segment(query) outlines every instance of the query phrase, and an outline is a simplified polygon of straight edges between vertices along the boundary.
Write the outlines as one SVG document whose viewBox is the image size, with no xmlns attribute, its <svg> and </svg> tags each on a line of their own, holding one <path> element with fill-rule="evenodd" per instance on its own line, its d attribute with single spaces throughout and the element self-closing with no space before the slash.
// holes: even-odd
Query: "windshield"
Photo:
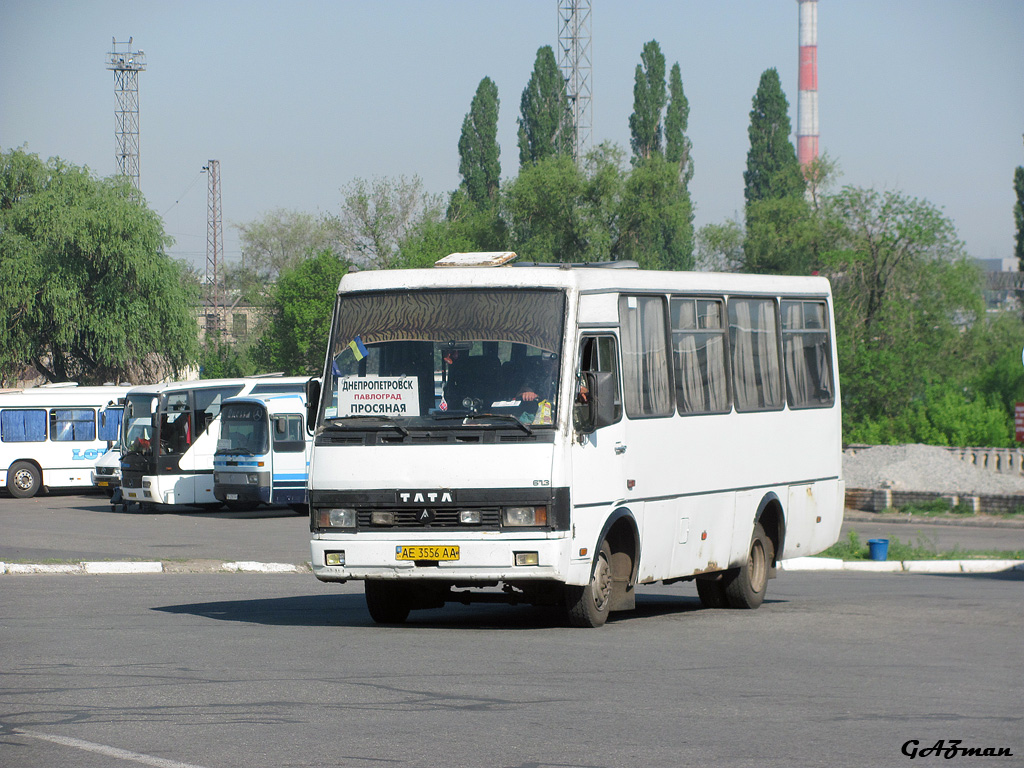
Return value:
<svg viewBox="0 0 1024 768">
<path fill-rule="evenodd" d="M 323 414 L 326 425 L 397 424 L 402 428 L 454 426 L 508 427 L 511 420 L 531 426 L 554 426 L 559 393 L 558 381 L 566 299 L 561 291 L 525 289 L 464 289 L 365 293 L 340 296 L 332 337 L 331 362 Z"/>
<path fill-rule="evenodd" d="M 132 451 L 147 455 L 152 455 L 152 414 L 156 396 L 152 394 L 130 395 L 126 398 L 122 423 L 122 451 L 127 452 Z"/>
<path fill-rule="evenodd" d="M 217 445 L 217 454 L 254 455 L 268 453 L 266 408 L 256 403 L 226 403 L 221 410 L 221 433 Z"/>
</svg>

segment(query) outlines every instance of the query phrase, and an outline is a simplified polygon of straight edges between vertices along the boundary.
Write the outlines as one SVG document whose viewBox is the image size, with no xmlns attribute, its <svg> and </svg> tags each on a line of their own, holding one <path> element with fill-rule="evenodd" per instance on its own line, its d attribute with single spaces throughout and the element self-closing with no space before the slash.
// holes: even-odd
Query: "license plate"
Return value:
<svg viewBox="0 0 1024 768">
<path fill-rule="evenodd" d="M 238 494 L 236 493 L 228 493 L 225 498 L 229 501 L 234 501 L 238 500 Z"/>
<path fill-rule="evenodd" d="M 106 481 L 97 481 L 97 485 L 101 487 L 105 487 L 109 485 L 110 484 Z"/>
<path fill-rule="evenodd" d="M 460 556 L 460 547 L 456 545 L 418 546 L 396 546 L 396 560 L 415 561 L 458 561 Z"/>
</svg>

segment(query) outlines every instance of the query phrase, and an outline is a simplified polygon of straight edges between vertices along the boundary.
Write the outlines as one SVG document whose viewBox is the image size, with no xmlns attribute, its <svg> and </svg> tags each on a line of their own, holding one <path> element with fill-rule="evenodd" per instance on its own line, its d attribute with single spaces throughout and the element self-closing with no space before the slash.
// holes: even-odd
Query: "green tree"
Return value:
<svg viewBox="0 0 1024 768">
<path fill-rule="evenodd" d="M 586 178 L 569 153 L 549 157 L 522 168 L 518 176 L 507 185 L 502 195 L 502 203 L 509 228 L 510 245 L 524 261 L 554 262 L 578 262 L 587 260 L 586 224 L 584 210 L 587 187 Z"/>
<path fill-rule="evenodd" d="M 662 154 L 662 115 L 666 104 L 665 59 L 657 42 L 653 40 L 644 44 L 641 56 L 641 63 L 636 66 L 634 78 L 634 109 L 629 119 L 631 142 L 635 163 L 648 159 L 656 154 Z"/>
<path fill-rule="evenodd" d="M 478 206 L 491 205 L 496 201 L 500 185 L 500 151 L 497 139 L 499 103 L 497 86 L 488 76 L 480 82 L 471 104 L 470 112 L 465 117 L 458 146 L 460 159 L 459 170 L 463 180 L 463 185 L 470 201 Z"/>
<path fill-rule="evenodd" d="M 689 105 L 683 89 L 680 66 L 677 61 L 672 67 L 669 78 L 669 99 L 666 112 L 665 122 L 666 160 L 678 164 L 680 179 L 687 189 L 694 172 L 692 156 L 692 143 L 686 134 L 688 125 Z"/>
<path fill-rule="evenodd" d="M 322 373 L 326 352 L 334 304 L 340 280 L 350 267 L 350 263 L 340 259 L 330 249 L 324 251 L 282 272 L 272 292 L 271 300 L 272 320 L 254 349 L 254 359 L 262 370 L 282 371 L 287 375 L 316 375 Z"/>
<path fill-rule="evenodd" d="M 679 178 L 679 166 L 656 154 L 644 160 L 633 169 L 625 185 L 618 225 L 620 233 L 614 249 L 614 257 L 619 260 L 634 259 L 644 269 L 688 270 L 694 267 L 693 251 L 694 246 L 693 213 L 689 198 Z"/>
<path fill-rule="evenodd" d="M 749 273 L 807 275 L 819 268 L 819 252 L 822 239 L 826 236 L 822 229 L 823 224 L 806 200 L 801 197 L 759 199 L 747 205 L 746 212 L 746 230 L 743 248 L 743 270 Z"/>
<path fill-rule="evenodd" d="M 1014 187 L 1016 199 L 1013 211 L 1015 224 L 1015 254 L 1018 260 L 1019 269 L 1024 271 L 1024 166 L 1018 166 L 1015 171 L 1014 178 Z"/>
<path fill-rule="evenodd" d="M 744 174 L 745 187 L 744 192 L 747 204 L 760 200 L 802 196 L 804 192 L 804 181 L 794 147 L 789 139 L 791 128 L 788 113 L 788 103 L 782 89 L 777 71 L 772 67 L 763 73 L 753 100 L 748 131 L 750 146 L 747 157 L 747 168 Z"/>
<path fill-rule="evenodd" d="M 518 142 L 521 168 L 555 155 L 572 154 L 574 127 L 563 76 L 557 65 L 553 50 L 549 45 L 538 49 L 532 74 L 522 94 L 518 122 Z"/>
<path fill-rule="evenodd" d="M 170 244 L 159 217 L 142 203 L 139 195 L 124 177 L 97 179 L 88 171 L 55 158 L 45 163 L 21 149 L 3 153 L 0 171 L 0 271 L 5 275 L 4 289 L 0 293 L 0 375 L 10 383 L 30 364 L 49 381 L 77 380 L 85 384 L 116 380 L 140 381 L 179 371 L 196 360 L 198 328 L 193 311 L 198 296 L 183 265 L 170 259 L 163 250 Z"/>
<path fill-rule="evenodd" d="M 324 249 L 334 246 L 335 232 L 330 220 L 307 213 L 277 208 L 246 224 L 236 225 L 240 235 L 242 258 L 241 271 L 249 274 L 251 281 L 261 283 L 272 282 L 283 271 L 294 267 L 302 260 Z"/>
<path fill-rule="evenodd" d="M 332 223 L 342 257 L 362 267 L 385 269 L 401 266 L 401 244 L 426 222 L 439 222 L 444 214 L 440 196 L 425 193 L 419 177 L 398 179 L 381 178 L 370 181 L 356 179 L 343 189 L 344 196 L 339 217 Z"/>
<path fill-rule="evenodd" d="M 835 246 L 825 254 L 825 271 L 832 279 L 843 389 L 844 420 L 848 429 L 864 420 L 893 417 L 922 400 L 928 386 L 946 379 L 962 381 L 961 370 L 968 338 L 963 329 L 972 327 L 982 315 L 981 278 L 978 269 L 968 260 L 951 221 L 931 203 L 891 192 L 846 188 L 830 200 L 826 214 L 835 232 Z"/>
</svg>

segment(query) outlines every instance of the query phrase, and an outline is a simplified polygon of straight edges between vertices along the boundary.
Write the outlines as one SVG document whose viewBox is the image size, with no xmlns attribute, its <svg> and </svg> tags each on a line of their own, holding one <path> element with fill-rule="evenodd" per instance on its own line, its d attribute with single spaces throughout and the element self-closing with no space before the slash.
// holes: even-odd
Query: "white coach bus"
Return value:
<svg viewBox="0 0 1024 768">
<path fill-rule="evenodd" d="M 757 608 L 780 559 L 815 554 L 836 542 L 842 521 L 841 424 L 831 290 L 825 278 L 641 271 L 634 264 L 458 266 L 514 258 L 514 254 L 452 254 L 430 270 L 365 271 L 344 276 L 339 287 L 321 393 L 311 382 L 308 400 L 318 410 L 310 474 L 312 568 L 320 581 L 365 580 L 366 603 L 375 622 L 404 622 L 410 610 L 478 599 L 561 605 L 573 626 L 600 626 L 610 612 L 633 608 L 637 584 L 694 580 L 704 606 Z"/>
<path fill-rule="evenodd" d="M 0 391 L 0 482 L 13 497 L 24 498 L 35 496 L 42 488 L 67 488 L 92 485 L 91 472 L 97 460 L 118 439 L 124 398 L 129 386 L 80 386 L 70 383 L 45 385 L 19 390 Z"/>
<path fill-rule="evenodd" d="M 135 387 L 126 394 L 121 441 L 121 498 L 126 504 L 140 503 L 151 509 L 166 505 L 192 505 L 216 507 L 221 504 L 214 494 L 214 456 L 220 431 L 219 414 L 224 401 L 234 396 L 304 392 L 306 377 L 257 376 L 248 378 L 199 380 Z"/>
<path fill-rule="evenodd" d="M 301 393 L 238 397 L 224 401 L 221 411 L 221 428 L 214 461 L 214 496 L 232 508 L 251 508 L 264 504 L 290 507 L 299 514 L 308 514 L 307 497 L 308 464 L 312 438 L 306 427 L 306 404 L 304 388 Z"/>
</svg>

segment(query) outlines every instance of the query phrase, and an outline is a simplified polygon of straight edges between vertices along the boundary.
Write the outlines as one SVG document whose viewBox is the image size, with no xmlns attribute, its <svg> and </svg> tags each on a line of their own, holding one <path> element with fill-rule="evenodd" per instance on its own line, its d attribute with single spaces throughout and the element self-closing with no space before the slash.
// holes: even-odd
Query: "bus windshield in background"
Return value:
<svg viewBox="0 0 1024 768">
<path fill-rule="evenodd" d="M 156 396 L 152 394 L 130 395 L 126 398 L 122 423 L 122 450 L 126 452 L 135 452 L 147 455 L 152 455 L 152 414 Z"/>
<path fill-rule="evenodd" d="M 217 447 L 217 454 L 260 455 L 269 453 L 266 409 L 255 403 L 228 403 L 221 408 L 221 432 Z"/>
<path fill-rule="evenodd" d="M 326 423 L 362 417 L 374 417 L 398 423 L 401 428 L 460 426 L 470 422 L 484 426 L 503 426 L 509 419 L 529 426 L 554 426 L 558 399 L 558 374 L 562 351 L 566 297 L 562 291 L 527 289 L 434 289 L 426 290 L 339 295 L 337 319 L 332 335 L 331 360 L 323 417 Z"/>
</svg>

